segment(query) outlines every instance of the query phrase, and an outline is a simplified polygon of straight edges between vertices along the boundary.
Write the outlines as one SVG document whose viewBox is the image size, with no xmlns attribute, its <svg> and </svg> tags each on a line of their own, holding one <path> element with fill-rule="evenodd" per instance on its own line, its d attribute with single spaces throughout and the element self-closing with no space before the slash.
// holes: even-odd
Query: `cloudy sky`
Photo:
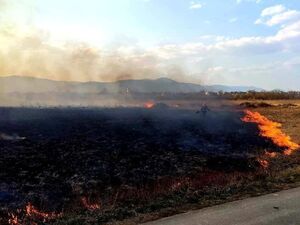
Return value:
<svg viewBox="0 0 300 225">
<path fill-rule="evenodd" d="M 198 1 L 176 0 L 19 0 L 0 0 L 0 76 L 15 75 L 34 76 L 60 80 L 72 80 L 85 81 L 92 80 L 107 81 L 116 79 L 169 77 L 179 80 L 210 84 L 243 85 L 251 85 L 268 89 L 300 90 L 300 0 L 202 0 Z"/>
</svg>

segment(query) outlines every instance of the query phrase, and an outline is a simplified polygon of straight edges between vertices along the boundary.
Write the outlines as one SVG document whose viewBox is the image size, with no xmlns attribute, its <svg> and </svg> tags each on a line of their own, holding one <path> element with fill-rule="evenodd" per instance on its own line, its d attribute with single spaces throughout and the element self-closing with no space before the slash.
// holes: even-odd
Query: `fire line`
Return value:
<svg viewBox="0 0 300 225">
<path fill-rule="evenodd" d="M 58 213 L 50 212 L 49 213 L 43 212 L 40 211 L 36 208 L 30 203 L 28 203 L 25 208 L 25 217 L 22 218 L 25 219 L 32 219 L 34 218 L 39 219 L 44 222 L 48 222 L 48 221 L 56 219 L 62 216 L 62 213 Z M 22 225 L 23 223 L 22 219 L 19 219 L 17 215 L 12 213 L 9 213 L 9 217 L 8 224 L 13 225 Z"/>
<path fill-rule="evenodd" d="M 291 155 L 292 153 L 300 148 L 300 145 L 292 141 L 290 136 L 286 135 L 281 129 L 282 125 L 280 123 L 276 122 L 270 120 L 266 117 L 257 112 L 253 112 L 249 110 L 245 110 L 245 114 L 246 114 L 241 120 L 245 122 L 254 123 L 258 124 L 258 127 L 260 131 L 260 135 L 267 138 L 271 139 L 274 144 L 285 149 L 283 153 L 285 155 Z M 270 154 L 273 155 L 275 154 Z"/>
</svg>

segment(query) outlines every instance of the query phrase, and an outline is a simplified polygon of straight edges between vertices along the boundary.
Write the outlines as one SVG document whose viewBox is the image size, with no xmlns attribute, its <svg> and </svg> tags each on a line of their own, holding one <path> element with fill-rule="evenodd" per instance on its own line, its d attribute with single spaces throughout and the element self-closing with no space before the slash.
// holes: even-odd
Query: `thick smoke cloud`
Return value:
<svg viewBox="0 0 300 225">
<path fill-rule="evenodd" d="M 43 77 L 52 79 L 65 80 L 75 80 L 84 81 L 93 80 L 110 81 L 120 79 L 150 77 L 161 74 L 162 68 L 159 68 L 158 58 L 146 52 L 136 53 L 122 51 L 118 49 L 106 52 L 83 43 L 67 43 L 61 46 L 50 43 L 49 37 L 41 31 L 35 30 L 20 35 L 15 27 L 1 27 L 0 36 L 1 43 L 6 43 L 0 46 L 0 75 L 19 75 Z"/>
<path fill-rule="evenodd" d="M 95 80 L 98 81 L 113 81 L 121 79 L 126 79 L 157 78 L 162 76 L 166 76 L 176 78 L 183 78 L 184 71 L 178 63 L 174 66 L 172 62 L 166 63 L 162 63 L 161 58 L 152 51 L 133 45 L 129 46 L 127 45 L 109 49 L 107 48 L 100 49 L 87 43 L 71 42 L 60 43 L 54 42 L 46 29 L 39 29 L 32 24 L 28 18 L 33 18 L 32 12 L 34 7 L 34 1 L 14 1 L 0 0 L 0 10 L 1 14 L 6 16 L 0 17 L 0 76 L 7 76 L 14 75 L 39 77 L 58 80 L 87 81 Z M 18 14 L 19 20 L 15 19 L 14 14 Z M 17 9 L 21 10 L 21 13 L 13 11 Z"/>
</svg>

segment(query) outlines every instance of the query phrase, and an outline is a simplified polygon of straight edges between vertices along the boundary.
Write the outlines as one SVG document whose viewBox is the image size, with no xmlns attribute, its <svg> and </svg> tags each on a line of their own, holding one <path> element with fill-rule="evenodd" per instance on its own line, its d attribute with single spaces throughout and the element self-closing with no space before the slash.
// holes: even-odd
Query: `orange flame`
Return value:
<svg viewBox="0 0 300 225">
<path fill-rule="evenodd" d="M 12 225 L 21 225 L 21 223 L 20 223 L 17 215 L 13 214 L 9 214 L 10 218 L 8 221 L 9 224 Z"/>
<path fill-rule="evenodd" d="M 275 158 L 276 157 L 278 153 L 276 152 L 267 152 L 266 150 L 265 155 L 271 158 Z"/>
<path fill-rule="evenodd" d="M 149 101 L 145 103 L 144 106 L 145 108 L 149 109 L 154 107 L 155 103 L 153 101 Z"/>
<path fill-rule="evenodd" d="M 284 153 L 286 155 L 290 155 L 295 151 L 300 148 L 299 144 L 296 143 L 291 140 L 291 137 L 282 132 L 280 128 L 281 128 L 282 125 L 280 123 L 274 122 L 257 112 L 253 112 L 248 110 L 245 110 L 246 115 L 242 118 L 242 121 L 247 122 L 257 123 L 260 130 L 260 135 L 267 138 L 270 138 L 277 146 L 285 148 Z"/>
<path fill-rule="evenodd" d="M 268 168 L 269 164 L 270 163 L 266 160 L 262 159 L 257 159 L 258 163 L 265 169 Z"/>
<path fill-rule="evenodd" d="M 86 197 L 82 197 L 81 200 L 82 203 L 85 208 L 91 211 L 97 210 L 100 209 L 100 204 L 94 203 L 90 203 Z"/>
<path fill-rule="evenodd" d="M 63 214 L 59 213 L 59 214 L 53 212 L 49 213 L 42 212 L 38 210 L 30 203 L 28 203 L 28 205 L 26 207 L 26 215 L 29 217 L 33 217 L 31 216 L 37 217 L 41 219 L 43 219 L 44 220 L 42 221 L 55 219 L 61 216 Z"/>
<path fill-rule="evenodd" d="M 9 217 L 8 224 L 13 225 L 22 225 L 24 221 L 25 220 L 29 219 L 30 220 L 34 219 L 38 219 L 44 222 L 45 222 L 56 219 L 62 216 L 62 213 L 56 213 L 52 212 L 48 213 L 42 212 L 38 210 L 30 203 L 28 203 L 25 208 L 25 215 L 21 216 L 23 218 L 18 218 L 18 215 L 11 213 L 9 213 Z M 21 211 L 22 210 L 18 210 L 19 214 Z"/>
</svg>

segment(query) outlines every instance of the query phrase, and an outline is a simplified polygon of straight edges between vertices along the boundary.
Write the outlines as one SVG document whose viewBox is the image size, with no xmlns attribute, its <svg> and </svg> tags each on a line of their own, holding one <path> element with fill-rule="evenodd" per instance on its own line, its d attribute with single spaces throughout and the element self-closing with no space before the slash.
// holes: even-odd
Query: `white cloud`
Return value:
<svg viewBox="0 0 300 225">
<path fill-rule="evenodd" d="M 276 6 L 272 6 L 264 9 L 261 14 L 262 17 L 276 14 L 280 13 L 286 10 L 286 8 L 282 5 L 274 5 Z"/>
<path fill-rule="evenodd" d="M 200 37 L 200 41 L 181 44 L 176 45 L 176 44 L 160 46 L 149 50 L 155 55 L 162 59 L 167 60 L 178 58 L 201 57 L 205 56 L 206 57 L 217 58 L 229 55 L 233 57 L 238 57 L 241 55 L 244 57 L 258 55 L 263 55 L 288 52 L 298 52 L 300 49 L 300 20 L 281 28 L 276 34 L 268 36 L 252 36 L 236 38 L 231 38 L 212 36 L 209 35 Z"/>
<path fill-rule="evenodd" d="M 243 2 L 253 2 L 257 4 L 261 3 L 263 1 L 261 0 L 236 0 L 237 4 L 239 4 Z"/>
<path fill-rule="evenodd" d="M 274 5 L 276 6 L 269 7 L 263 10 L 260 17 L 255 22 L 255 24 L 264 24 L 268 26 L 271 26 L 283 24 L 285 23 L 294 21 L 300 18 L 300 12 L 296 10 L 291 10 L 287 9 L 282 5 Z"/>
<path fill-rule="evenodd" d="M 300 17 L 300 12 L 295 10 L 290 10 L 283 12 L 279 14 L 272 16 L 272 18 L 265 22 L 269 26 L 273 26 L 279 24 L 283 24 L 281 23 L 287 22 Z"/>
<path fill-rule="evenodd" d="M 252 37 L 243 37 L 236 39 L 227 40 L 219 42 L 210 47 L 212 48 L 222 50 L 228 52 L 233 52 L 233 53 L 237 51 L 245 54 L 249 53 L 250 54 L 265 54 L 277 52 L 292 51 L 298 51 L 300 46 L 300 21 L 287 25 L 279 30 L 275 35 L 263 37 L 262 36 Z"/>
<path fill-rule="evenodd" d="M 201 40 L 201 42 L 206 43 L 214 43 L 226 40 L 228 40 L 228 37 L 217 35 L 203 35 L 199 37 L 199 40 Z"/>
<path fill-rule="evenodd" d="M 201 2 L 196 2 L 192 1 L 190 3 L 190 9 L 199 9 L 203 7 L 203 4 L 199 3 Z"/>
</svg>

